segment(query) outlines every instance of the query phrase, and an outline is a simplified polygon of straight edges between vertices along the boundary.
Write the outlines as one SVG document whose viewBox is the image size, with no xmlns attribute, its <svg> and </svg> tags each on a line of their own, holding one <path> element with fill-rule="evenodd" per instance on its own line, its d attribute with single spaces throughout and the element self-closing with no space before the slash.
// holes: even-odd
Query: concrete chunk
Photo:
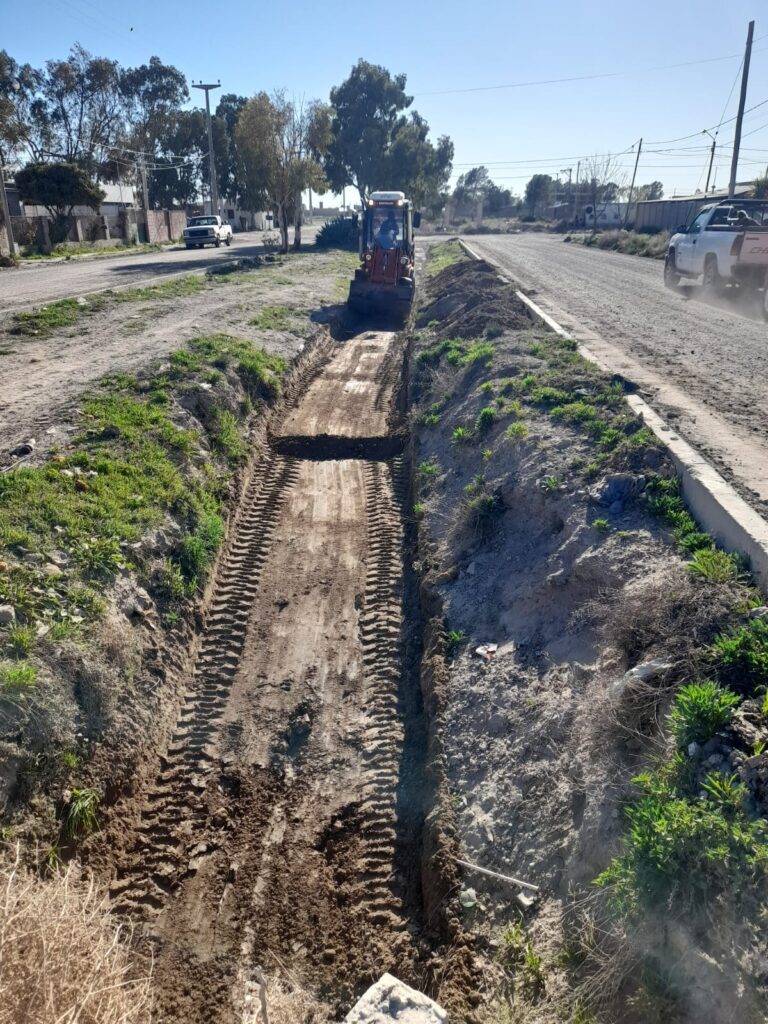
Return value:
<svg viewBox="0 0 768 1024">
<path fill-rule="evenodd" d="M 416 990 L 409 987 L 390 974 L 386 973 L 367 990 L 345 1019 L 345 1024 L 390 1024 L 395 1021 L 399 1024 L 448 1024 L 448 1015 L 435 1002 Z"/>
</svg>

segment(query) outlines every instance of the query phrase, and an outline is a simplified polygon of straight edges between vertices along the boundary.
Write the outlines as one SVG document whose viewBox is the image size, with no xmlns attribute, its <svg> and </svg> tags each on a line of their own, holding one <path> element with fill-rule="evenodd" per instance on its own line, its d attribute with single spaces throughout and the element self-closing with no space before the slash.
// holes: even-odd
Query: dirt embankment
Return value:
<svg viewBox="0 0 768 1024">
<path fill-rule="evenodd" d="M 665 454 L 623 404 L 620 390 L 561 341 L 536 326 L 487 264 L 466 262 L 449 246 L 438 249 L 437 264 L 454 263 L 432 278 L 414 335 L 413 440 L 423 604 L 446 621 L 444 633 L 432 636 L 432 697 L 442 728 L 438 750 L 458 819 L 461 859 L 541 887 L 530 909 L 515 887 L 466 870 L 461 898 L 463 919 L 482 961 L 485 1021 L 713 1021 L 764 1020 L 766 1004 L 758 952 L 765 943 L 758 907 L 765 891 L 765 725 L 760 713 L 761 687 L 768 684 L 768 645 L 749 608 L 762 605 L 732 558 L 716 551 L 683 510 Z M 688 731 L 698 706 L 743 702 L 701 731 Z M 733 645 L 752 650 L 761 667 L 748 684 L 733 670 Z M 707 702 L 692 682 L 719 678 Z M 631 781 L 646 771 L 641 787 Z"/>
</svg>

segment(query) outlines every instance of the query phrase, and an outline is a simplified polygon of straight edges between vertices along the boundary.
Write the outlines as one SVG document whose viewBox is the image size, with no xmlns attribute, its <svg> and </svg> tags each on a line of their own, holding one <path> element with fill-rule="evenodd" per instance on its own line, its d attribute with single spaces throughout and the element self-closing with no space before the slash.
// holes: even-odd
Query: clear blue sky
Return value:
<svg viewBox="0 0 768 1024">
<path fill-rule="evenodd" d="M 484 162 L 499 183 L 520 193 L 532 172 L 556 173 L 587 154 L 625 151 L 642 136 L 645 140 L 638 181 L 662 180 L 667 194 L 704 187 L 706 135 L 659 145 L 699 131 L 735 114 L 738 95 L 737 77 L 749 18 L 757 20 L 747 107 L 768 99 L 768 5 L 755 0 L 631 4 L 550 0 L 545 4 L 504 0 L 415 0 L 405 5 L 291 2 L 183 0 L 40 0 L 27 4 L 5 1 L 1 44 L 19 61 L 36 64 L 65 56 L 71 44 L 79 41 L 86 49 L 129 65 L 141 64 L 154 54 L 180 68 L 190 79 L 221 80 L 223 91 L 245 94 L 281 87 L 297 97 L 325 99 L 360 56 L 407 75 L 415 107 L 427 118 L 435 135 L 448 133 L 456 143 L 455 173 Z M 740 180 L 768 165 L 768 103 L 746 117 Z M 721 128 L 717 184 L 727 184 L 733 124 Z M 591 75 L 612 75 L 588 80 L 464 92 L 450 91 Z M 635 157 L 620 158 L 628 175 Z"/>
</svg>

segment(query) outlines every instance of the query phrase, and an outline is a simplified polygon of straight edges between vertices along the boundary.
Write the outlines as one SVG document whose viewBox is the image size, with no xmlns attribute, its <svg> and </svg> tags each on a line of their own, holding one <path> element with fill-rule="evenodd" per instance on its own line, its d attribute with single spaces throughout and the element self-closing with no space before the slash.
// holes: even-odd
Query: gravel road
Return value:
<svg viewBox="0 0 768 1024">
<path fill-rule="evenodd" d="M 251 256 L 264 252 L 263 231 L 236 233 L 232 246 L 189 250 L 181 246 L 140 254 L 122 254 L 112 257 L 77 257 L 65 262 L 40 262 L 24 264 L 17 270 L 0 271 L 0 311 L 10 312 L 68 297 L 83 295 L 103 289 L 156 283 L 165 276 L 203 270 L 221 260 L 227 260 L 237 256 Z M 305 225 L 301 234 L 304 242 L 313 242 L 317 226 Z"/>
<path fill-rule="evenodd" d="M 563 243 L 562 236 L 524 234 L 512 236 L 468 237 L 470 247 L 502 266 L 541 307 L 618 372 L 635 382 L 639 389 L 679 433 L 707 455 L 753 505 L 768 511 L 768 330 L 755 303 L 727 296 L 717 304 L 703 301 L 698 288 L 690 285 L 675 293 L 663 287 L 661 262 Z"/>
</svg>

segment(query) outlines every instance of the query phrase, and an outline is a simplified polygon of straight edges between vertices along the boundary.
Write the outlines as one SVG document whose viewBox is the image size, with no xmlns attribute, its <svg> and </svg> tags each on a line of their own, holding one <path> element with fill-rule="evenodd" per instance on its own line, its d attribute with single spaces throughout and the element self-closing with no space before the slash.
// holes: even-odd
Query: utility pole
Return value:
<svg viewBox="0 0 768 1024">
<path fill-rule="evenodd" d="M 713 162 L 716 146 L 716 141 L 717 131 L 713 136 L 712 133 L 705 129 L 701 134 L 707 134 L 712 139 L 712 143 L 705 189 L 705 196 L 708 194 L 710 181 L 712 172 Z"/>
<path fill-rule="evenodd" d="M 730 200 L 735 197 L 736 180 L 743 119 L 746 98 L 750 63 L 754 26 L 754 21 L 750 21 L 749 25 L 743 66 L 740 96 L 736 122 L 728 197 Z"/>
<path fill-rule="evenodd" d="M 0 153 L 0 202 L 2 206 L 2 213 L 8 239 L 9 253 L 11 258 L 16 258 L 16 248 L 7 197 L 3 164 L 3 158 Z"/>
<path fill-rule="evenodd" d="M 142 191 L 142 198 L 144 210 L 144 216 L 146 236 L 147 243 L 152 242 L 149 213 L 150 209 L 146 167 L 146 153 L 142 150 L 138 155 L 138 160 Z"/>
<path fill-rule="evenodd" d="M 637 170 L 643 142 L 642 138 L 640 138 L 631 182 L 623 224 L 625 228 L 629 214 L 629 211 L 635 184 Z"/>
<path fill-rule="evenodd" d="M 209 92 L 220 87 L 220 80 L 215 84 L 205 84 L 201 82 L 197 83 L 192 82 L 192 87 L 201 89 L 205 91 L 207 128 L 209 151 L 209 171 L 210 181 L 211 215 L 217 215 L 219 206 L 215 166 L 211 116 L 210 109 Z"/>
</svg>

